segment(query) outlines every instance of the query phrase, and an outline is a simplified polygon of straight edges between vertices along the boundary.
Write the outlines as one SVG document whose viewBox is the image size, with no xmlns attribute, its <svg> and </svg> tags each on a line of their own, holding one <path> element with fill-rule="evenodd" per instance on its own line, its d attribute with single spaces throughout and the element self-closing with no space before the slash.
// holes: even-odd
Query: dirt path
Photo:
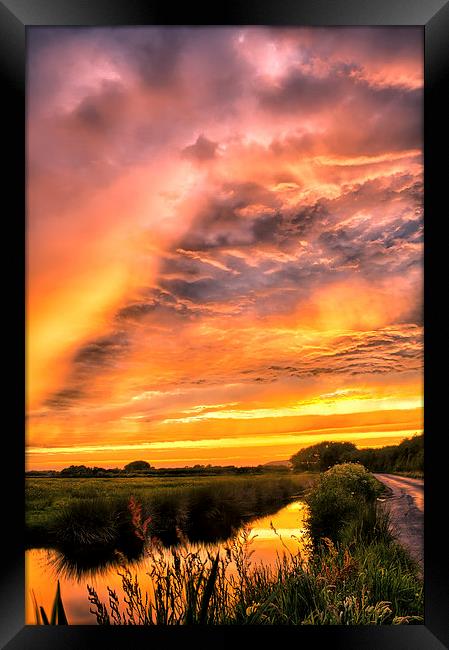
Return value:
<svg viewBox="0 0 449 650">
<path fill-rule="evenodd" d="M 419 563 L 422 571 L 423 564 L 424 520 L 424 481 L 420 479 L 414 479 L 386 474 L 374 474 L 378 480 L 382 482 L 389 488 L 386 500 L 390 510 L 393 529 L 401 543 L 408 548 L 411 554 Z"/>
</svg>

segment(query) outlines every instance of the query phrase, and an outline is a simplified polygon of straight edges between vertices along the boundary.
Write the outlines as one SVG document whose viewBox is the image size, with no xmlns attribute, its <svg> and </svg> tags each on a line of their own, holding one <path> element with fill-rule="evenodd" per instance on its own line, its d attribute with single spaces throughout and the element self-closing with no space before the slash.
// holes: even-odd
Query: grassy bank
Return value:
<svg viewBox="0 0 449 650">
<path fill-rule="evenodd" d="M 413 565 L 400 547 L 395 545 L 388 548 L 379 543 L 339 548 L 331 543 L 317 551 L 307 565 L 300 554 L 287 555 L 272 568 L 251 565 L 251 542 L 238 540 L 218 556 L 203 559 L 197 554 L 184 554 L 173 548 L 168 559 L 153 548 L 150 554 L 152 562 L 151 585 L 139 585 L 130 573 L 124 570 L 122 577 L 122 595 L 110 591 L 109 607 L 100 601 L 94 589 L 89 586 L 89 596 L 98 624 L 216 624 L 266 624 L 289 625 L 326 624 L 335 625 L 396 624 L 421 622 L 423 593 L 422 586 L 416 579 Z M 230 571 L 229 566 L 237 566 L 237 572 Z"/>
<path fill-rule="evenodd" d="M 65 479 L 27 478 L 26 483 L 26 518 L 28 546 L 53 546 L 69 552 L 95 548 L 117 550 L 132 555 L 140 550 L 132 525 L 132 514 L 129 507 L 131 499 L 140 504 L 142 520 L 151 519 L 151 532 L 167 544 L 175 542 L 180 532 L 193 541 L 209 541 L 224 540 L 247 519 L 276 510 L 290 497 L 304 491 L 314 479 L 308 473 L 288 476 L 220 477 L 200 477 L 105 479 Z"/>
<path fill-rule="evenodd" d="M 148 549 L 151 571 L 148 585 L 141 585 L 124 569 L 122 576 L 123 595 L 110 591 L 109 607 L 100 601 L 94 589 L 89 587 L 89 599 L 99 624 L 291 624 L 295 625 L 318 624 L 352 625 L 421 623 L 423 611 L 423 586 L 418 576 L 416 565 L 403 548 L 397 544 L 390 530 L 388 516 L 378 505 L 377 496 L 383 488 L 363 467 L 345 463 L 325 472 L 308 491 L 310 544 L 308 561 L 302 553 L 286 553 L 274 567 L 252 566 L 250 540 L 245 533 L 224 545 L 216 556 L 205 556 L 172 548 L 168 556 L 157 543 L 150 544 Z M 126 607 L 120 607 L 126 598 Z"/>
<path fill-rule="evenodd" d="M 408 471 L 400 472 L 402 471 L 397 471 L 395 472 L 391 472 L 395 475 L 400 476 L 407 478 L 421 479 L 422 481 L 424 478 L 424 472 L 422 471 Z"/>
</svg>

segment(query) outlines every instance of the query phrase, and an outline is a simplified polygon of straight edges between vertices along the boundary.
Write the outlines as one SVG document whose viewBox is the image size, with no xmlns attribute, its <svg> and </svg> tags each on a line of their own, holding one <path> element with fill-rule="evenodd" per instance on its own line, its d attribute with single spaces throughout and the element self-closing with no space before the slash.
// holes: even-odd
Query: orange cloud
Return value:
<svg viewBox="0 0 449 650">
<path fill-rule="evenodd" d="M 28 90 L 27 383 L 29 467 L 58 466 L 67 461 L 119 463 L 148 448 L 160 464 L 185 464 L 209 457 L 238 464 L 287 456 L 300 446 L 328 435 L 378 445 L 422 429 L 422 42 L 420 29 L 192 28 L 146 27 L 56 31 L 44 28 L 30 31 Z"/>
</svg>

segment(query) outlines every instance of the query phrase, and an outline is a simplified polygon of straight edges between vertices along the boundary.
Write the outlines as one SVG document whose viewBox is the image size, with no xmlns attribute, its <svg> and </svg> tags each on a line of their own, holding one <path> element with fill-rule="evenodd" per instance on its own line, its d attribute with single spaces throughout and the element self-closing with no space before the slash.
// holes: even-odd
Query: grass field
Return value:
<svg viewBox="0 0 449 650">
<path fill-rule="evenodd" d="M 247 518 L 273 511 L 292 496 L 302 493 L 317 477 L 311 474 L 293 474 L 287 477 L 267 475 L 249 477 L 237 476 L 142 478 L 78 478 L 74 479 L 52 478 L 26 478 L 26 521 L 28 546 L 47 545 L 100 545 L 110 546 L 129 536 L 128 524 L 131 520 L 129 505 L 131 498 L 142 507 L 142 519 L 151 518 L 150 530 L 164 541 L 171 542 L 176 536 L 176 528 L 180 529 L 192 539 L 200 539 L 209 536 L 214 539 L 224 539 Z"/>
</svg>

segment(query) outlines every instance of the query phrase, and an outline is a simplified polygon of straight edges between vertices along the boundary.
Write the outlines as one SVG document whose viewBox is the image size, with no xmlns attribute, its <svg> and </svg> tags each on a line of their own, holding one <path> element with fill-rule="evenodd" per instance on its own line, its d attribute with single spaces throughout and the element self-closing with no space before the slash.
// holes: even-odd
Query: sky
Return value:
<svg viewBox="0 0 449 650">
<path fill-rule="evenodd" d="M 157 467 L 201 464 L 250 465 L 288 458 L 300 448 L 325 440 L 346 440 L 362 447 L 392 444 L 423 431 L 423 35 L 421 27 L 359 28 L 182 27 L 52 28 L 31 27 L 28 31 L 27 107 L 27 333 L 26 340 L 27 469 L 61 468 L 73 464 L 121 467 L 130 460 L 143 459 Z"/>
</svg>

